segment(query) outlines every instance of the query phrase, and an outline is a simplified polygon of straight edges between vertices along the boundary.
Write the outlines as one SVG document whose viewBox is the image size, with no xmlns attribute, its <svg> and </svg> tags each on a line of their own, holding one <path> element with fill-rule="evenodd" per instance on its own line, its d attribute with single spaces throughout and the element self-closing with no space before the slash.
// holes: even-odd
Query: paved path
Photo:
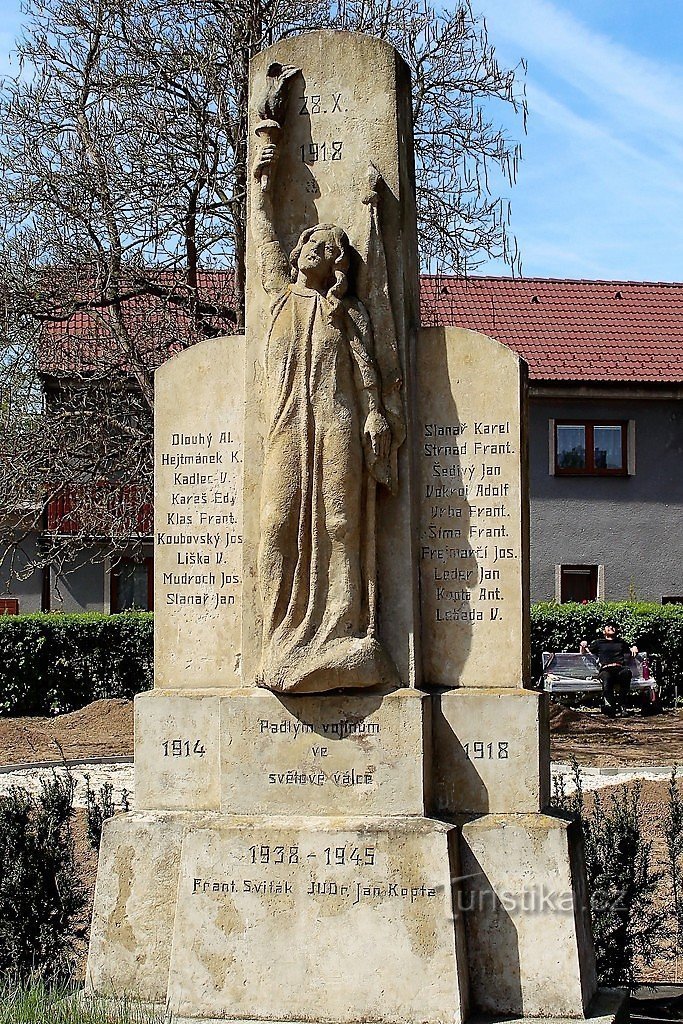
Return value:
<svg viewBox="0 0 683 1024">
<path fill-rule="evenodd" d="M 636 766 L 608 768 L 604 767 L 588 767 L 580 766 L 582 788 L 586 792 L 637 780 L 650 781 L 665 781 L 671 777 L 672 766 L 649 766 L 640 768 Z M 566 794 L 572 794 L 576 788 L 571 765 L 560 763 L 552 763 L 551 768 L 552 780 L 563 778 L 564 786 Z"/>
<path fill-rule="evenodd" d="M 0 793 L 4 793 L 14 786 L 20 786 L 35 794 L 39 792 L 42 778 L 50 777 L 53 772 L 59 775 L 69 771 L 75 782 L 74 804 L 78 807 L 86 807 L 86 775 L 90 776 L 90 787 L 97 793 L 107 782 L 113 786 L 113 797 L 117 806 L 121 805 L 122 790 L 127 791 L 129 804 L 132 809 L 134 805 L 134 770 L 132 758 L 94 758 L 90 759 L 15 765 L 0 767 Z"/>
<path fill-rule="evenodd" d="M 85 775 L 90 775 L 90 785 L 97 793 L 107 782 L 113 786 L 113 794 L 116 804 L 120 806 L 123 789 L 127 792 L 130 808 L 134 809 L 134 767 L 132 758 L 120 757 L 111 759 L 101 758 L 74 760 L 63 762 L 48 762 L 5 766 L 0 768 L 0 793 L 6 792 L 13 786 L 21 786 L 33 793 L 39 792 L 42 778 L 49 777 L 53 771 L 59 774 L 70 770 L 76 784 L 74 803 L 80 808 L 86 805 L 86 790 Z M 582 786 L 585 792 L 639 779 L 644 780 L 661 781 L 670 778 L 672 766 L 650 767 L 640 768 L 634 766 L 626 768 L 603 768 L 581 767 Z M 552 763 L 551 770 L 553 780 L 563 779 L 565 793 L 570 794 L 576 789 L 570 764 Z"/>
</svg>

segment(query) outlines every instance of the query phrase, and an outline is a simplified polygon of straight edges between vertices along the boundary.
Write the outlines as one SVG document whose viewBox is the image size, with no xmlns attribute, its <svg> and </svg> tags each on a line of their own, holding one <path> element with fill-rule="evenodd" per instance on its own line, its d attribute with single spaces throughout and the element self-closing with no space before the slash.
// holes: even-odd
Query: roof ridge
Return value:
<svg viewBox="0 0 683 1024">
<path fill-rule="evenodd" d="M 466 283 L 470 281 L 493 281 L 518 284 L 529 283 L 576 284 L 622 286 L 627 285 L 639 287 L 646 287 L 683 288 L 683 282 L 673 281 L 657 281 L 622 279 L 600 279 L 537 277 L 490 275 L 471 275 L 463 276 L 455 274 L 431 274 L 423 273 L 419 275 L 422 280 L 446 280 Z"/>
</svg>

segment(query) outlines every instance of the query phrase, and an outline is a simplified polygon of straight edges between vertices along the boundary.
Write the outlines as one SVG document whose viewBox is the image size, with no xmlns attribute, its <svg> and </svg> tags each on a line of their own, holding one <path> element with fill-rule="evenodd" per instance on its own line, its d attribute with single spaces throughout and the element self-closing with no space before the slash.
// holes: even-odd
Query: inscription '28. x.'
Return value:
<svg viewBox="0 0 683 1024">
<path fill-rule="evenodd" d="M 299 115 L 307 116 L 333 113 L 347 113 L 347 108 L 342 109 L 341 103 L 342 99 L 342 93 L 331 93 L 328 97 L 321 94 L 301 95 L 300 100 Z"/>
</svg>

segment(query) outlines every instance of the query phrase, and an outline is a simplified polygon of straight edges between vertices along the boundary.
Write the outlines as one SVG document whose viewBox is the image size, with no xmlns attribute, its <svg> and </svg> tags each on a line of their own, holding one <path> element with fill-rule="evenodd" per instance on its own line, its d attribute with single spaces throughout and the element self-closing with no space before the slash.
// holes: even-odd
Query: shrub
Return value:
<svg viewBox="0 0 683 1024">
<path fill-rule="evenodd" d="M 582 825 L 589 899 L 598 978 L 600 985 L 637 987 L 635 973 L 638 960 L 650 963 L 661 950 L 666 936 L 666 911 L 656 909 L 655 894 L 663 875 L 652 867 L 651 843 L 645 840 L 642 833 L 640 785 L 624 786 L 606 800 L 595 792 L 590 810 L 584 797 L 579 766 L 574 759 L 573 774 L 576 790 L 568 797 L 562 785 L 555 790 L 553 802 L 555 806 L 579 819 Z"/>
<path fill-rule="evenodd" d="M 73 952 L 72 923 L 85 902 L 85 894 L 77 875 L 71 822 L 74 784 L 71 776 L 53 776 L 43 780 L 38 796 L 32 796 L 24 789 L 16 787 L 0 797 L 0 975 L 23 981 L 35 973 L 49 981 L 69 977 Z"/>
<path fill-rule="evenodd" d="M 637 643 L 640 648 L 658 657 L 665 680 L 670 683 L 683 677 L 683 606 L 630 602 L 590 602 L 586 604 L 569 603 L 565 604 L 542 603 L 532 606 L 531 625 L 532 676 L 536 680 L 542 672 L 541 655 L 543 651 L 577 650 L 581 639 L 594 640 L 601 630 L 602 625 L 609 619 L 614 621 L 620 633 L 629 644 Z"/>
<path fill-rule="evenodd" d="M 113 785 L 107 781 L 97 792 L 90 787 L 90 776 L 85 773 L 86 791 L 87 834 L 90 844 L 95 850 L 99 849 L 104 821 L 113 816 L 118 811 L 113 795 Z M 129 811 L 128 790 L 122 789 L 120 809 L 125 812 Z"/>
<path fill-rule="evenodd" d="M 667 864 L 671 888 L 672 902 L 673 930 L 672 953 L 677 966 L 683 942 L 683 803 L 678 783 L 677 770 L 675 766 L 670 777 L 668 796 L 668 805 L 663 828 L 667 851 Z"/>
<path fill-rule="evenodd" d="M 0 616 L 0 715 L 53 714 L 76 710 L 100 698 L 132 698 L 135 694 L 152 686 L 153 660 L 153 616 L 148 613 L 126 613 L 118 615 L 90 614 L 36 614 L 16 616 Z"/>
</svg>

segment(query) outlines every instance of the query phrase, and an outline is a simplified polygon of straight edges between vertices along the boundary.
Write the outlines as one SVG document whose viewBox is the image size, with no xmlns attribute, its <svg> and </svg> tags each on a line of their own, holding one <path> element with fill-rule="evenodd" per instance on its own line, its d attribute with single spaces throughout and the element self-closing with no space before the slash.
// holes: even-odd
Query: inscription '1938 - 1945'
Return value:
<svg viewBox="0 0 683 1024">
<path fill-rule="evenodd" d="M 353 907 L 366 901 L 389 900 L 414 905 L 444 894 L 444 885 L 413 877 L 408 882 L 396 877 L 395 871 L 385 878 L 386 866 L 377 846 L 348 843 L 306 849 L 298 844 L 264 844 L 249 846 L 238 858 L 230 875 L 217 877 L 198 873 L 189 879 L 192 896 L 294 896 L 298 898 L 330 899 Z M 255 868 L 259 873 L 251 875 Z M 356 871 L 361 877 L 353 877 Z"/>
</svg>

